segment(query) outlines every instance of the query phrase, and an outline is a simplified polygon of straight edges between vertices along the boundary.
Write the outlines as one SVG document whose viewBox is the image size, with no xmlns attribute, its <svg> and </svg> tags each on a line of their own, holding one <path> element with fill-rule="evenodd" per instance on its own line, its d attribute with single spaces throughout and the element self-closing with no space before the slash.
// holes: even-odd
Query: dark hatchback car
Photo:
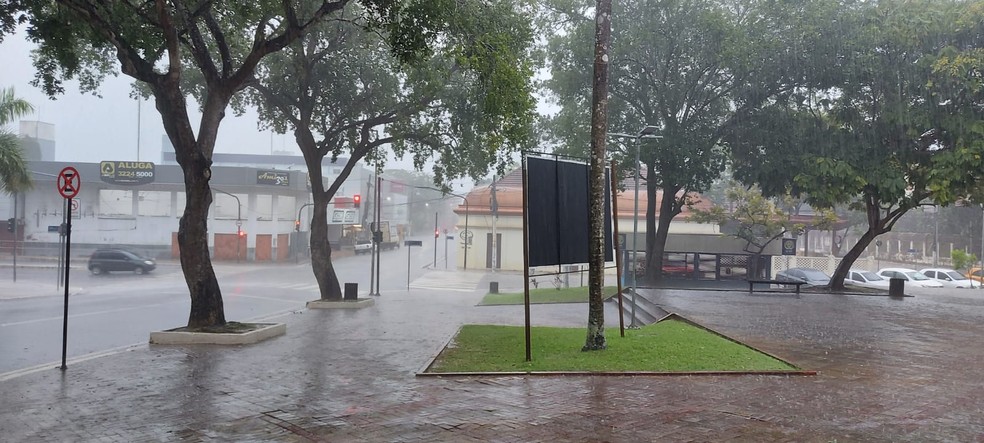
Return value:
<svg viewBox="0 0 984 443">
<path fill-rule="evenodd" d="M 776 274 L 776 280 L 780 281 L 801 282 L 813 286 L 820 286 L 829 285 L 830 281 L 830 276 L 820 270 L 809 268 L 791 268 L 786 270 L 781 271 Z"/>
<path fill-rule="evenodd" d="M 89 257 L 88 267 L 89 271 L 96 275 L 109 272 L 118 271 L 134 272 L 138 274 L 144 274 L 155 269 L 156 265 L 155 261 L 149 258 L 143 257 L 131 251 L 123 249 L 98 249 Z"/>
</svg>

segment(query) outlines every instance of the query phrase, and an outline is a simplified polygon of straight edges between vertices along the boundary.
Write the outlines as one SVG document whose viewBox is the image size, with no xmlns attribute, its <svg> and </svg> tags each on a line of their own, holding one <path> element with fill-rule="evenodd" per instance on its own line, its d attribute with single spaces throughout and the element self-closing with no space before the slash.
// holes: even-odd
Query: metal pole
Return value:
<svg viewBox="0 0 984 443">
<path fill-rule="evenodd" d="M 939 206 L 935 206 L 934 223 L 935 221 L 934 242 L 934 258 L 933 263 L 934 267 L 939 267 L 939 210 Z"/>
<path fill-rule="evenodd" d="M 17 260 L 18 238 L 18 224 L 17 220 L 18 212 L 18 194 L 16 191 L 13 195 L 14 199 L 14 215 L 13 222 L 14 220 L 13 233 L 13 282 L 17 282 Z"/>
<path fill-rule="evenodd" d="M 370 259 L 370 290 L 369 295 L 375 295 L 375 267 L 377 250 L 376 247 L 376 238 L 375 233 L 376 229 L 375 224 L 375 207 L 376 203 L 375 190 L 373 187 L 372 180 L 367 185 L 367 194 L 371 196 L 373 214 L 370 223 Z M 367 216 L 368 214 L 368 207 L 367 209 Z"/>
<path fill-rule="evenodd" d="M 623 270 L 620 251 L 624 248 L 620 248 L 620 242 L 618 216 L 617 193 L 616 165 L 613 159 L 611 166 L 611 191 L 613 222 L 613 232 L 616 240 L 615 243 L 616 272 L 617 292 L 619 311 L 619 318 L 620 336 L 624 338 L 624 317 L 622 287 L 622 272 Z M 583 276 L 582 278 L 582 286 L 583 284 Z"/>
<path fill-rule="evenodd" d="M 70 260 L 71 232 L 71 215 L 67 216 L 66 233 L 65 262 L 64 281 L 65 285 L 64 296 L 63 329 L 62 363 L 60 369 L 67 370 L 66 360 L 67 352 L 67 338 L 68 316 L 69 290 Z M 71 209 L 72 198 L 67 198 L 67 207 Z"/>
<path fill-rule="evenodd" d="M 137 121 L 137 146 L 136 144 L 137 152 L 137 161 L 140 162 L 140 149 L 141 127 L 141 101 L 139 97 L 137 97 L 138 108 Z"/>
<path fill-rule="evenodd" d="M 635 155 L 634 170 L 634 198 L 633 227 L 632 258 L 629 263 L 630 269 L 632 292 L 632 309 L 631 314 L 630 327 L 637 327 L 636 320 L 636 304 L 637 282 L 637 255 L 638 219 L 639 197 L 640 160 L 641 140 L 642 134 L 639 134 L 636 139 L 637 143 Z"/>
<path fill-rule="evenodd" d="M 448 238 L 446 234 L 445 239 L 445 267 L 447 270 L 448 266 Z"/>
<path fill-rule="evenodd" d="M 467 270 L 468 248 L 469 244 L 471 240 L 471 233 L 469 230 L 469 222 L 468 224 L 470 210 L 467 198 L 462 197 L 465 203 L 466 208 L 465 225 L 465 231 L 469 236 L 463 240 L 465 240 L 464 250 L 463 265 L 464 270 Z"/>
<path fill-rule="evenodd" d="M 411 246 L 407 245 L 408 256 L 407 269 L 407 288 L 408 292 L 410 290 L 411 266 L 410 262 L 411 258 L 411 252 L 410 254 Z"/>
<path fill-rule="evenodd" d="M 436 268 L 437 251 L 438 229 L 438 212 L 435 212 L 435 227 L 434 248 L 434 252 L 433 267 Z"/>
<path fill-rule="evenodd" d="M 381 232 L 381 185 L 382 179 L 379 175 L 381 171 L 377 167 L 376 184 L 376 227 L 377 231 Z M 376 285 L 375 286 L 376 291 L 375 295 L 380 296 L 381 282 L 380 278 L 381 266 L 381 245 L 377 243 L 376 249 L 377 249 L 376 257 L 375 274 Z"/>
<path fill-rule="evenodd" d="M 525 332 L 525 355 L 526 361 L 531 361 L 531 320 L 530 307 L 529 284 L 529 250 L 527 226 L 528 222 L 527 197 L 527 167 L 525 154 L 522 158 L 522 224 L 524 272 L 524 312 L 525 322 L 524 326 Z"/>
</svg>

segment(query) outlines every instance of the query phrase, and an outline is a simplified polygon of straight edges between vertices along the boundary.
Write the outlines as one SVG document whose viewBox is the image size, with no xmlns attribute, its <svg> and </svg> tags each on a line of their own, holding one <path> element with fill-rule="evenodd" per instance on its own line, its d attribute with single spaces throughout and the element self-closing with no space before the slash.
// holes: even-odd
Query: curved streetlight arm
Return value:
<svg viewBox="0 0 984 443">
<path fill-rule="evenodd" d="M 228 195 L 236 199 L 237 201 L 237 221 L 241 223 L 242 220 L 241 215 L 241 202 L 239 198 L 235 195 L 221 190 L 214 187 L 211 188 L 211 189 L 218 192 Z"/>
</svg>

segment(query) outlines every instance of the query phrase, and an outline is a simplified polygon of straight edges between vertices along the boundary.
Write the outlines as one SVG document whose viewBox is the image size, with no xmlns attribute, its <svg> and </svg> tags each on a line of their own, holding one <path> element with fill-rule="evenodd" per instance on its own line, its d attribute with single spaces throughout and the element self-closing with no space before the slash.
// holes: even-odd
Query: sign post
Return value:
<svg viewBox="0 0 984 443">
<path fill-rule="evenodd" d="M 64 282 L 65 286 L 64 295 L 63 330 L 62 361 L 60 368 L 62 370 L 66 370 L 68 314 L 70 261 L 71 231 L 72 217 L 69 215 L 66 219 L 66 233 L 65 266 Z M 79 193 L 81 186 L 81 179 L 77 170 L 73 167 L 66 167 L 61 170 L 58 176 L 56 184 L 60 195 L 67 200 L 67 208 L 71 208 L 73 198 Z"/>
<path fill-rule="evenodd" d="M 418 247 L 422 246 L 422 241 L 418 240 L 405 240 L 403 245 L 407 246 L 408 255 L 407 276 L 407 289 L 410 290 L 410 273 L 411 269 L 410 260 L 410 250 L 412 246 L 418 246 Z"/>
</svg>

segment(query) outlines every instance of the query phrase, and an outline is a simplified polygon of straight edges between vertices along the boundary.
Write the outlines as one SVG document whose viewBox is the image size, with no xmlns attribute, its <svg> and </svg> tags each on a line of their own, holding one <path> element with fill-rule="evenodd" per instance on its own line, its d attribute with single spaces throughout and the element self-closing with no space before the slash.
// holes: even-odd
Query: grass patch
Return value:
<svg viewBox="0 0 984 443">
<path fill-rule="evenodd" d="M 532 350 L 532 362 L 525 362 L 524 328 L 511 326 L 477 325 L 465 325 L 452 342 L 436 359 L 429 372 L 513 372 L 536 371 L 581 371 L 600 372 L 645 371 L 663 372 L 796 370 L 799 369 L 760 352 L 679 320 L 667 320 L 637 329 L 626 330 L 624 338 L 619 337 L 617 328 L 606 329 L 608 350 L 596 352 L 581 352 L 586 336 L 586 328 L 533 327 L 531 332 Z"/>
<path fill-rule="evenodd" d="M 556 289 L 557 288 L 544 288 L 530 289 L 530 304 L 562 303 L 587 303 L 589 287 L 576 287 Z M 522 291 L 517 293 L 507 293 L 487 294 L 478 305 L 520 305 L 524 303 L 524 295 Z M 607 286 L 603 288 L 603 299 L 611 298 L 617 294 L 617 287 L 613 286 Z"/>
</svg>

